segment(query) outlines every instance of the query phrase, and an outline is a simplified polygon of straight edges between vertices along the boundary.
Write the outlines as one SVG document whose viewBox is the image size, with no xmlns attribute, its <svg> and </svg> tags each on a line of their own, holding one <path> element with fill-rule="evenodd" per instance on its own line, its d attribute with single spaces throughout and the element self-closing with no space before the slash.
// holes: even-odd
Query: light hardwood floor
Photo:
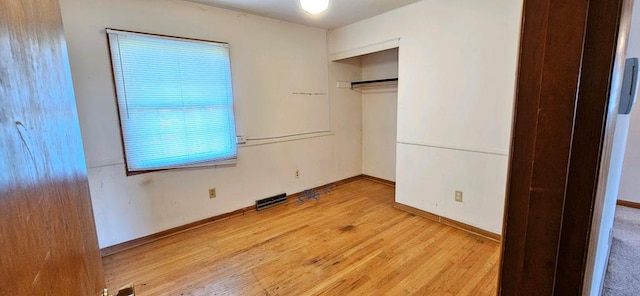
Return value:
<svg viewBox="0 0 640 296">
<path fill-rule="evenodd" d="M 108 288 L 112 292 L 131 282 L 136 283 L 136 295 L 413 295 L 496 295 L 496 290 L 500 245 L 496 242 L 392 208 L 394 197 L 394 187 L 366 180 L 358 180 L 335 188 L 317 202 L 312 200 L 300 205 L 294 202 L 259 212 L 252 212 L 220 221 L 139 247 L 103 258 Z"/>
</svg>

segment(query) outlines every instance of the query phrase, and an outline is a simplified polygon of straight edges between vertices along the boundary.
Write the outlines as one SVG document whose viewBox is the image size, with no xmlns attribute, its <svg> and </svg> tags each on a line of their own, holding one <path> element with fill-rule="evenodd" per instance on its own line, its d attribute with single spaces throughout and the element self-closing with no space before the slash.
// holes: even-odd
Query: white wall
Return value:
<svg viewBox="0 0 640 296">
<path fill-rule="evenodd" d="M 508 153 L 510 139 L 522 1 L 504 0 L 475 1 L 471 0 L 439 0 L 419 2 L 330 32 L 330 54 L 362 52 L 362 48 L 400 37 L 399 65 L 396 198 L 398 202 L 500 234 L 502 227 Z M 454 190 L 463 190 L 465 203 L 455 203 Z"/>
<path fill-rule="evenodd" d="M 618 197 L 618 199 L 633 202 L 640 203 L 640 185 L 638 181 L 640 178 L 640 148 L 640 121 L 640 110 L 635 105 L 630 115 L 619 115 L 619 119 L 618 124 L 626 128 L 628 132 L 627 136 L 626 149 L 624 153 L 622 172 Z"/>
<path fill-rule="evenodd" d="M 61 5 L 88 168 L 90 187 L 100 244 L 102 248 L 252 205 L 256 199 L 284 192 L 292 193 L 356 175 L 361 174 L 361 100 L 359 94 L 329 86 L 340 80 L 357 80 L 362 77 L 359 62 L 328 63 L 327 31 L 285 22 L 181 1 L 165 0 L 61 0 Z M 229 42 L 230 46 L 238 133 L 251 138 L 285 135 L 294 132 L 314 131 L 318 127 L 332 130 L 312 137 L 289 137 L 274 141 L 251 141 L 239 148 L 238 165 L 207 168 L 165 171 L 129 177 L 125 174 L 106 36 L 104 32 L 105 27 Z M 296 96 L 292 92 L 322 92 L 324 97 Z M 217 199 L 208 199 L 208 188 L 217 188 Z M 295 169 L 300 169 L 300 178 L 295 178 Z"/>
<path fill-rule="evenodd" d="M 636 105 L 633 109 L 630 115 L 620 115 L 618 123 L 623 128 L 628 131 L 628 135 L 626 139 L 626 150 L 623 150 L 624 154 L 624 158 L 618 198 L 622 200 L 630 201 L 640 203 L 640 174 L 640 108 Z M 640 1 L 634 1 L 631 28 L 627 50 L 627 57 L 640 57 Z"/>
<path fill-rule="evenodd" d="M 613 228 L 617 198 L 618 199 L 640 202 L 640 186 L 637 181 L 640 176 L 640 154 L 637 150 L 640 146 L 640 112 L 638 107 L 635 105 L 631 115 L 617 115 L 616 123 L 605 195 L 605 199 L 602 209 L 595 209 L 595 211 L 602 211 L 601 220 L 592 222 L 598 227 L 597 235 L 598 243 L 595 251 L 595 258 L 594 271 L 591 278 L 591 289 L 588 293 L 593 296 L 600 295 L 606 270 L 611 244 L 611 239 L 610 235 Z M 640 57 L 640 1 L 635 1 L 633 9 L 631 28 L 627 48 L 626 57 Z"/>
<path fill-rule="evenodd" d="M 640 179 L 640 108 L 636 105 L 633 109 L 630 115 L 621 115 L 618 124 L 626 128 L 628 132 L 623 162 L 618 199 L 633 202 L 640 203 Z M 633 57 L 640 57 L 640 55 L 636 53 Z"/>
<path fill-rule="evenodd" d="M 397 126 L 397 87 L 379 87 L 362 90 L 362 113 L 363 119 L 362 142 L 362 169 L 364 174 L 392 181 L 396 181 L 396 148 Z M 362 68 L 362 80 L 372 80 L 398 77 L 398 49 L 397 48 L 361 56 Z"/>
<path fill-rule="evenodd" d="M 591 290 L 589 295 L 595 296 L 599 295 L 602 287 L 607 265 L 611 243 L 611 233 L 614 223 L 616 204 L 619 189 L 628 125 L 628 115 L 618 115 L 614 136 L 609 169 L 608 174 L 604 201 L 602 209 L 595 209 L 594 212 L 601 211 L 602 215 L 594 215 L 594 217 L 601 217 L 599 222 L 594 218 L 593 224 L 598 227 L 597 236 L 598 241 L 595 252 L 595 259 L 594 268 L 591 281 L 592 285 Z"/>
</svg>

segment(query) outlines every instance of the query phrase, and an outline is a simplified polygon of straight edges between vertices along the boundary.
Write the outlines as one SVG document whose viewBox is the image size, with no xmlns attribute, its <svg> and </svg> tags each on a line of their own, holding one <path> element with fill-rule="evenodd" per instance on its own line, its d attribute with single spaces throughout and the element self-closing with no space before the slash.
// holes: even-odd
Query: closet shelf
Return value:
<svg viewBox="0 0 640 296">
<path fill-rule="evenodd" d="M 390 79 L 385 79 L 371 80 L 363 81 L 351 82 L 351 89 L 355 90 L 382 87 L 398 86 L 398 78 L 388 78 Z"/>
</svg>

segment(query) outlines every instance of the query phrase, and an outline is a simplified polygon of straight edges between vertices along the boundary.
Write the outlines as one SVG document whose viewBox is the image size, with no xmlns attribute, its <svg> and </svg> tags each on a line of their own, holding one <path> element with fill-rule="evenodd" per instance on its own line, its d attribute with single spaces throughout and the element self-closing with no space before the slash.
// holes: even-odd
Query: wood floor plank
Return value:
<svg viewBox="0 0 640 296">
<path fill-rule="evenodd" d="M 490 240 L 392 208 L 395 188 L 363 179 L 336 187 L 318 201 L 312 200 L 302 204 L 294 202 L 259 212 L 248 212 L 243 215 L 221 220 L 141 246 L 103 258 L 108 288 L 112 291 L 129 283 L 135 283 L 137 295 L 189 295 L 193 296 L 216 295 L 489 295 L 495 295 L 500 245 Z"/>
</svg>

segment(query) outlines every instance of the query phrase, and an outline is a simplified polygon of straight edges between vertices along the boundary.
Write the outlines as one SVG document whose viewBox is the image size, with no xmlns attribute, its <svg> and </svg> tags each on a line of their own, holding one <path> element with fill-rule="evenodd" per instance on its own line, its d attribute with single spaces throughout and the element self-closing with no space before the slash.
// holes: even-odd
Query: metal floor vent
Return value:
<svg viewBox="0 0 640 296">
<path fill-rule="evenodd" d="M 256 210 L 260 211 L 286 202 L 287 200 L 287 195 L 284 193 L 272 197 L 261 199 L 256 201 Z"/>
</svg>

